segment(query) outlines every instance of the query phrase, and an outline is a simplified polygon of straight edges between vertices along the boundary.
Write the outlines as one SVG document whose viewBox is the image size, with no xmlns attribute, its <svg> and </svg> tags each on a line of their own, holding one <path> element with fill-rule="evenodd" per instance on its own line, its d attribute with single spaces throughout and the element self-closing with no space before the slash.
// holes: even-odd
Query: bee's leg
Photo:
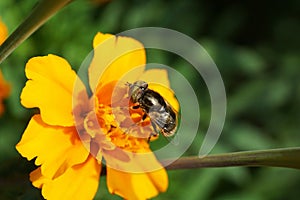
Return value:
<svg viewBox="0 0 300 200">
<path fill-rule="evenodd" d="M 140 107 L 139 103 L 136 103 L 132 106 L 130 107 L 133 109 L 139 109 Z"/>
<path fill-rule="evenodd" d="M 145 121 L 148 116 L 146 113 L 144 113 L 140 121 L 135 124 L 141 125 L 144 121 Z"/>
<path fill-rule="evenodd" d="M 142 121 L 144 121 L 147 117 L 148 116 L 145 112 L 142 117 Z"/>
<path fill-rule="evenodd" d="M 159 132 L 158 133 L 157 125 L 153 122 L 151 121 L 152 126 L 154 130 L 154 132 L 151 132 L 147 140 L 148 144 L 150 142 L 151 138 L 151 137 L 155 136 L 153 137 L 157 137 Z"/>
<path fill-rule="evenodd" d="M 143 114 L 140 120 L 137 122 L 132 121 L 132 124 L 130 125 L 129 126 L 126 130 L 127 131 L 124 131 L 129 133 L 132 128 L 138 126 L 142 126 L 142 124 L 148 116 L 146 113 L 143 113 Z"/>
</svg>

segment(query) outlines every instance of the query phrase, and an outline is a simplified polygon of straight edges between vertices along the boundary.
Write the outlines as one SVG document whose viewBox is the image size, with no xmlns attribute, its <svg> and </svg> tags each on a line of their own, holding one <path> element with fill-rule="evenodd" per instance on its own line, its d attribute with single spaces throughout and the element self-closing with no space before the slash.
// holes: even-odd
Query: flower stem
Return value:
<svg viewBox="0 0 300 200">
<path fill-rule="evenodd" d="M 10 55 L 13 51 L 15 49 L 34 32 L 59 10 L 72 0 L 41 0 L 33 10 L 31 13 L 23 22 L 7 39 L 0 47 L 0 63 L 2 63 L 4 59 Z"/>
<path fill-rule="evenodd" d="M 211 155 L 201 158 L 197 156 L 188 157 L 184 157 L 180 158 L 172 163 L 165 168 L 169 170 L 180 169 L 203 168 L 216 167 L 223 167 L 246 166 L 258 166 L 281 167 L 292 168 L 296 169 L 300 169 L 300 147 L 296 147 L 294 148 L 287 148 L 266 150 L 254 151 L 250 151 L 230 153 Z M 166 160 L 161 163 L 168 162 Z"/>
</svg>

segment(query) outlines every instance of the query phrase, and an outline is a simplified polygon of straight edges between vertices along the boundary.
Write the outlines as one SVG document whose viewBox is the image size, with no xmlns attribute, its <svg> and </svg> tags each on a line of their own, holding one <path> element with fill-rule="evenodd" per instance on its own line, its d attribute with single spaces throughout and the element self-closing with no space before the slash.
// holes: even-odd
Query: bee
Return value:
<svg viewBox="0 0 300 200">
<path fill-rule="evenodd" d="M 165 137 L 169 137 L 173 136 L 176 132 L 178 124 L 177 113 L 167 101 L 157 92 L 148 88 L 148 83 L 140 80 L 133 83 L 128 83 L 125 85 L 129 86 L 129 92 L 128 92 L 130 99 L 133 104 L 133 109 L 141 108 L 145 114 L 142 116 L 142 120 L 145 120 L 148 115 L 152 126 L 154 130 L 154 133 L 151 133 L 148 139 L 148 143 L 152 136 L 156 136 L 160 133 Z"/>
</svg>

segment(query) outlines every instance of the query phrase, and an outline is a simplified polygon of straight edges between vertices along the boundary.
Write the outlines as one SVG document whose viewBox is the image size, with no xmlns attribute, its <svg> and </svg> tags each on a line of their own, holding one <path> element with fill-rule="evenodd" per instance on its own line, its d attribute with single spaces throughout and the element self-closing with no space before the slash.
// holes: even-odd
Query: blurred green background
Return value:
<svg viewBox="0 0 300 200">
<path fill-rule="evenodd" d="M 176 0 L 170 1 L 153 0 L 149 1 L 128 1 L 114 0 L 102 6 L 83 0 L 77 0 L 62 10 L 27 40 L 1 65 L 5 77 L 12 87 L 11 95 L 6 101 L 6 112 L 0 119 L 0 199 L 42 199 L 40 192 L 32 186 L 28 179 L 28 174 L 34 167 L 33 163 L 29 162 L 18 154 L 14 147 L 19 140 L 33 111 L 25 109 L 20 105 L 19 98 L 21 90 L 25 83 L 24 66 L 29 58 L 40 55 L 55 54 L 66 58 L 76 70 L 92 48 L 92 39 L 96 32 L 118 33 L 122 31 L 138 27 L 151 26 L 170 28 L 188 35 L 200 43 L 215 61 L 222 75 L 226 89 L 228 105 L 227 116 L 223 132 L 213 151 L 219 153 L 238 151 L 300 146 L 300 83 L 300 18 L 300 2 L 296 0 L 280 1 L 222 1 L 214 2 L 193 0 L 187 1 Z M 170 185 L 168 191 L 154 199 L 250 199 L 260 200 L 299 199 L 300 171 L 280 168 L 241 168 L 200 169 L 169 171 Z M 185 155 L 197 155 L 204 135 L 209 123 L 210 111 L 209 97 L 205 84 L 200 77 L 196 79 L 192 74 L 183 70 L 186 63 L 176 56 L 161 52 L 148 51 L 149 60 L 169 65 L 185 74 L 192 84 L 199 98 L 201 113 L 201 125 L 197 138 Z M 1 0 L 0 5 L 0 15 L 11 33 L 32 9 L 37 1 L 21 0 Z M 95 199 L 121 199 L 109 195 L 106 188 L 105 177 L 101 177 L 100 187 Z"/>
</svg>

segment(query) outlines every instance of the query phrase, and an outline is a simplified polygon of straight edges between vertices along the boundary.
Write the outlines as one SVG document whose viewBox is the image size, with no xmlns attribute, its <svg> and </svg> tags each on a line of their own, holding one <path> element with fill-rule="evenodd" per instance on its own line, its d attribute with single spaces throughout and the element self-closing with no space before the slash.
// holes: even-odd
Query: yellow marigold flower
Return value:
<svg viewBox="0 0 300 200">
<path fill-rule="evenodd" d="M 118 81 L 122 80 L 132 82 L 140 79 L 149 82 L 154 81 L 168 87 L 169 83 L 166 70 L 153 69 L 145 71 L 146 56 L 142 44 L 132 38 L 124 37 L 118 37 L 108 34 L 98 33 L 93 40 L 94 56 L 89 69 L 89 85 L 93 94 L 89 97 L 83 84 L 66 60 L 60 57 L 53 55 L 32 58 L 27 62 L 25 70 L 28 80 L 21 94 L 21 103 L 28 108 L 38 107 L 41 113 L 33 116 L 20 141 L 16 147 L 20 154 L 30 160 L 36 157 L 35 164 L 39 167 L 29 175 L 34 186 L 42 189 L 42 195 L 47 199 L 92 199 L 97 191 L 103 158 L 106 162 L 107 174 L 107 185 L 110 192 L 126 199 L 149 199 L 166 190 L 168 186 L 168 178 L 165 170 L 156 159 L 149 146 L 147 139 L 127 132 L 121 127 L 129 120 L 124 111 L 129 109 L 128 103 L 122 108 L 123 100 L 129 99 L 125 87 L 119 86 Z M 170 103 L 175 106 L 179 104 L 174 97 L 172 92 L 164 87 L 151 85 L 152 88 L 171 98 Z M 147 127 L 140 127 L 136 134 L 149 134 L 151 130 Z M 140 113 L 130 111 L 130 118 Z M 111 105 L 116 102 L 117 108 Z M 144 123 L 149 124 L 146 119 Z"/>
<path fill-rule="evenodd" d="M 0 115 L 2 115 L 4 111 L 4 107 L 2 102 L 3 100 L 3 99 L 7 98 L 10 92 L 10 88 L 9 84 L 5 81 L 1 71 L 0 72 Z M 6 38 L 8 34 L 7 28 L 6 27 L 4 23 L 0 20 L 0 44 L 2 44 Z"/>
</svg>

